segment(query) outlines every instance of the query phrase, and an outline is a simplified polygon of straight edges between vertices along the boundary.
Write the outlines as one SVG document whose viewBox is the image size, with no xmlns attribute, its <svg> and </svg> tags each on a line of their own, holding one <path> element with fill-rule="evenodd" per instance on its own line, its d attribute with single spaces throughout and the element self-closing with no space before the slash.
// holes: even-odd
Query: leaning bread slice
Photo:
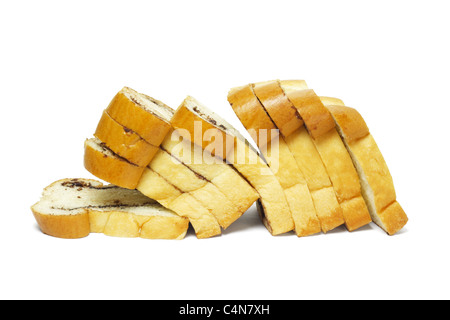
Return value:
<svg viewBox="0 0 450 320">
<path fill-rule="evenodd" d="M 158 147 L 164 139 L 171 127 L 170 120 L 173 114 L 173 110 L 163 103 L 144 94 L 139 93 L 129 87 L 124 87 L 112 100 L 106 110 L 107 114 L 118 123 L 136 133 L 151 145 Z"/>
<path fill-rule="evenodd" d="M 358 172 L 362 188 L 362 192 L 373 221 L 390 235 L 395 234 L 405 226 L 408 220 L 407 216 L 397 201 L 392 177 L 385 161 L 363 118 L 357 110 L 344 106 L 342 102 L 337 101 L 330 98 L 323 98 L 322 101 L 336 105 L 327 105 L 336 123 L 340 135 L 346 146 L 349 153 Z"/>
<path fill-rule="evenodd" d="M 160 147 L 200 176 L 206 179 L 216 186 L 233 204 L 237 208 L 239 213 L 242 214 L 246 212 L 259 197 L 258 193 L 254 189 L 232 166 L 224 162 L 224 160 L 217 157 L 209 157 L 204 153 L 202 148 L 194 144 L 189 140 L 184 140 L 177 130 L 173 130 L 166 138 Z"/>
<path fill-rule="evenodd" d="M 103 142 L 108 148 L 121 157 L 126 159 L 130 162 L 142 167 L 144 167 L 148 165 L 158 150 L 158 146 L 153 146 L 143 139 L 135 132 L 131 129 L 125 127 L 116 121 L 105 111 L 104 111 L 96 129 L 94 136 Z"/>
<path fill-rule="evenodd" d="M 342 209 L 346 226 L 349 231 L 355 230 L 371 222 L 371 218 L 361 194 L 361 189 L 357 172 L 349 155 L 335 127 L 334 121 L 330 113 L 325 107 L 313 90 L 300 87 L 297 89 L 291 82 L 289 86 L 283 87 L 283 81 L 281 81 L 281 85 L 288 98 L 297 109 L 299 114 L 302 118 L 308 131 L 313 139 L 314 144 L 324 164 L 334 188 L 337 198 Z"/>
<path fill-rule="evenodd" d="M 276 110 L 276 104 L 280 103 L 279 99 L 273 99 L 274 90 L 269 89 L 265 90 L 258 90 L 258 95 L 252 94 L 252 85 L 231 89 L 228 95 L 228 101 L 246 129 L 257 134 L 253 138 L 258 145 L 261 151 L 284 191 L 295 225 L 295 231 L 298 236 L 305 236 L 317 233 L 321 231 L 320 221 L 317 216 L 313 201 L 309 190 L 303 175 L 289 150 L 283 137 L 279 135 L 266 143 L 262 136 L 266 134 L 267 127 L 262 129 L 256 121 L 246 121 L 250 118 L 247 114 L 250 108 L 253 115 L 257 114 L 261 119 L 267 123 L 271 121 L 264 108 L 266 106 Z M 270 130 L 275 130 L 276 126 L 272 123 Z M 290 123 L 287 127 L 292 128 L 293 123 Z M 246 111 L 243 106 L 248 106 Z"/>
<path fill-rule="evenodd" d="M 145 168 L 132 163 L 126 159 L 119 156 L 110 150 L 103 142 L 96 138 L 92 138 L 85 141 L 84 164 L 85 168 L 91 173 L 97 177 L 112 184 L 129 189 L 135 189 Z"/>
<path fill-rule="evenodd" d="M 254 188 L 259 194 L 264 213 L 261 218 L 264 224 L 272 235 L 276 235 L 288 232 L 294 229 L 294 222 L 283 190 L 278 180 L 265 162 L 261 158 L 240 133 L 224 120 L 191 97 L 187 97 L 177 110 L 174 115 L 171 122 L 174 128 L 179 129 L 180 133 L 184 139 L 188 139 L 212 155 L 228 161 Z M 203 138 L 213 136 L 215 139 L 213 143 Z"/>
<path fill-rule="evenodd" d="M 238 209 L 217 187 L 204 177 L 193 171 L 165 150 L 160 149 L 149 165 L 150 168 L 161 176 L 171 184 L 183 192 L 191 194 L 195 198 L 214 215 L 221 227 L 225 229 L 243 214 Z"/>
<path fill-rule="evenodd" d="M 188 219 L 179 216 L 164 208 L 155 201 L 134 190 L 125 189 L 112 185 L 104 186 L 101 182 L 89 179 L 63 179 L 53 183 L 44 189 L 41 200 L 32 206 L 32 211 L 42 231 L 49 235 L 62 238 L 82 238 L 93 232 L 119 237 L 139 237 L 151 239 L 183 239 L 189 226 Z"/>
<path fill-rule="evenodd" d="M 145 195 L 157 201 L 162 205 L 183 217 L 187 217 L 194 228 L 197 238 L 208 238 L 221 234 L 221 229 L 219 224 L 216 219 L 207 208 L 206 208 L 194 197 L 189 193 L 184 193 L 170 183 L 160 175 L 147 167 L 145 170 L 139 183 L 137 189 Z"/>
</svg>

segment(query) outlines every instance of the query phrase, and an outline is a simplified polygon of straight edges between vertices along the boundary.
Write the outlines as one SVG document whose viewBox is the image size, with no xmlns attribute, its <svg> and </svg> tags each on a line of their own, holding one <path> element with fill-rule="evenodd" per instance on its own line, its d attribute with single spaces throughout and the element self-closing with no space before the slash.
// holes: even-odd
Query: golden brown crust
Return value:
<svg viewBox="0 0 450 320">
<path fill-rule="evenodd" d="M 341 99 L 333 97 L 320 96 L 320 98 L 323 104 L 328 107 L 329 106 L 334 106 L 332 105 L 341 106 L 345 106 L 344 102 Z"/>
<path fill-rule="evenodd" d="M 151 145 L 134 132 L 134 131 L 123 126 L 110 117 L 108 113 L 104 111 L 96 129 L 94 136 L 106 144 L 107 147 L 120 156 L 128 160 L 128 161 L 141 167 L 147 166 L 153 158 L 159 148 Z"/>
<path fill-rule="evenodd" d="M 335 128 L 335 123 L 329 111 L 324 106 L 320 99 L 311 88 L 304 90 L 284 90 L 288 98 L 296 108 L 313 138 L 315 139 L 323 135 L 334 128 Z M 283 88 L 283 81 L 280 82 Z"/>
<path fill-rule="evenodd" d="M 363 118 L 358 111 L 352 108 L 343 106 L 333 105 L 327 105 L 328 110 L 331 112 L 335 120 L 339 125 L 340 129 L 349 143 L 355 141 L 364 137 L 369 134 L 369 130 Z"/>
<path fill-rule="evenodd" d="M 228 100 L 234 111 L 246 128 L 248 130 L 255 130 L 258 145 L 264 145 L 269 141 L 278 136 L 278 133 L 272 134 L 271 130 L 277 129 L 275 125 L 265 112 L 260 103 L 255 97 L 251 85 L 244 86 L 231 89 L 228 94 Z M 261 129 L 268 130 L 267 140 L 266 143 L 261 143 L 259 136 L 259 130 Z"/>
<path fill-rule="evenodd" d="M 44 213 L 40 213 L 32 207 L 32 211 L 35 218 L 42 232 L 48 235 L 55 237 L 67 239 L 74 239 L 81 238 L 85 237 L 89 235 L 90 231 L 89 215 L 87 209 L 83 213 L 72 215 L 48 215 Z"/>
<path fill-rule="evenodd" d="M 171 127 L 167 121 L 152 113 L 145 110 L 136 103 L 127 98 L 123 92 L 119 92 L 112 100 L 106 110 L 109 115 L 117 122 L 127 128 L 131 129 L 150 144 L 154 146 L 158 146 L 161 144 Z"/>
<path fill-rule="evenodd" d="M 381 220 L 384 226 L 385 231 L 390 235 L 393 235 L 402 229 L 408 222 L 408 218 L 406 214 L 398 202 L 394 201 L 393 203 L 381 212 L 379 214 Z"/>
<path fill-rule="evenodd" d="M 109 155 L 93 148 L 85 142 L 84 164 L 85 168 L 91 173 L 97 177 L 112 184 L 129 189 L 135 189 L 144 170 L 144 167 L 140 167 L 133 164 L 113 155 Z"/>
<path fill-rule="evenodd" d="M 300 117 L 296 109 L 286 96 L 280 85 L 279 81 L 275 80 L 273 81 L 253 84 L 254 93 L 261 103 L 264 108 L 283 136 L 287 137 L 302 126 L 303 126 L 303 121 Z"/>
</svg>

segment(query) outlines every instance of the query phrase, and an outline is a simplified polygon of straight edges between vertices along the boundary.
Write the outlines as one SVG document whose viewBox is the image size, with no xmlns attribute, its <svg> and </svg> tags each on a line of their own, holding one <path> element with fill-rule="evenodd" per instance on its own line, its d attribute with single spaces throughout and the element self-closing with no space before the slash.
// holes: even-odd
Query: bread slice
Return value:
<svg viewBox="0 0 450 320">
<path fill-rule="evenodd" d="M 290 82 L 289 86 L 283 87 L 283 81 L 280 82 L 288 98 L 297 109 L 299 114 L 302 118 L 326 169 L 336 194 L 337 198 L 342 209 L 346 227 L 350 231 L 355 230 L 371 222 L 371 218 L 361 194 L 361 189 L 358 175 L 351 159 L 335 127 L 334 121 L 330 113 L 325 107 L 313 90 L 300 87 L 296 90 L 295 83 Z"/>
<path fill-rule="evenodd" d="M 184 141 L 177 130 L 172 130 L 161 145 L 161 148 L 194 172 L 198 175 L 207 180 L 217 187 L 232 203 L 237 208 L 238 212 L 235 217 L 236 219 L 241 215 L 246 212 L 259 197 L 258 193 L 255 190 L 233 167 L 217 157 L 211 158 L 203 154 L 203 149 L 189 141 Z"/>
<path fill-rule="evenodd" d="M 160 101 L 127 87 L 124 87 L 112 100 L 106 110 L 110 117 L 123 126 L 133 131 L 151 145 L 158 147 L 164 139 L 171 127 L 170 120 L 173 114 L 173 110 L 169 107 Z"/>
<path fill-rule="evenodd" d="M 396 199 L 396 195 L 392 178 L 387 165 L 381 153 L 362 116 L 357 110 L 345 106 L 341 100 L 335 98 L 323 97 L 322 101 L 326 104 L 336 123 L 338 131 L 349 153 L 358 172 L 362 189 L 362 194 L 365 200 L 373 221 L 387 233 L 391 235 L 395 234 L 405 226 L 409 219 Z"/>
<path fill-rule="evenodd" d="M 112 151 L 101 141 L 97 138 L 93 138 L 85 140 L 84 165 L 87 170 L 97 177 L 112 184 L 129 189 L 135 189 L 139 181 L 144 170 L 144 168 L 132 163 L 126 159 L 116 154 Z"/>
<path fill-rule="evenodd" d="M 252 85 L 231 89 L 228 95 L 228 100 L 236 114 L 247 130 L 255 132 L 254 140 L 259 146 L 261 151 L 278 180 L 284 191 L 295 225 L 295 231 L 298 236 L 306 236 L 320 232 L 321 228 L 310 192 L 302 173 L 298 167 L 297 163 L 289 150 L 283 137 L 281 136 L 274 137 L 274 139 L 266 144 L 260 135 L 266 134 L 266 131 L 259 131 L 262 129 L 271 130 L 276 129 L 275 124 L 270 125 L 271 120 L 265 111 L 264 107 L 267 106 L 273 110 L 276 109 L 276 104 L 280 103 L 280 100 L 273 97 L 275 93 L 269 82 L 263 86 L 255 85 L 258 89 L 253 94 Z M 254 121 L 248 121 L 250 111 L 252 115 L 257 115 L 262 121 L 264 128 Z M 298 126 L 298 117 L 296 121 L 288 122 L 284 129 L 288 131 L 292 130 L 293 126 Z"/>
<path fill-rule="evenodd" d="M 298 119 L 295 124 L 297 129 L 288 136 L 283 135 L 280 140 L 283 146 L 280 150 L 280 159 L 290 159 L 290 162 L 296 162 L 298 170 L 295 171 L 301 173 L 311 194 L 315 209 L 315 213 L 319 219 L 321 228 L 325 233 L 344 223 L 342 212 L 333 189 L 327 173 L 323 165 L 319 155 L 295 108 L 296 114 L 291 113 L 293 106 L 284 94 L 280 86 L 279 81 L 268 81 L 268 82 L 256 84 L 254 88 L 258 88 L 254 93 L 258 92 L 260 99 L 256 99 L 252 91 L 252 85 L 246 86 L 232 90 L 229 95 L 229 100 L 236 113 L 246 128 L 255 130 L 264 129 L 269 130 L 277 128 L 276 124 L 272 120 L 268 111 L 272 113 L 282 110 L 289 109 L 285 112 Z M 276 117 L 279 126 L 283 127 L 282 117 Z M 298 85 L 306 88 L 306 82 L 300 81 Z M 264 141 L 258 141 L 258 144 L 262 150 Z M 295 167 L 295 165 L 290 165 L 289 167 Z M 239 100 L 239 104 L 234 102 Z M 263 108 L 267 105 L 268 109 Z M 264 102 L 262 106 L 260 102 Z"/>
<path fill-rule="evenodd" d="M 179 133 L 186 139 L 201 147 L 212 155 L 228 161 L 252 186 L 259 194 L 264 214 L 261 218 L 264 224 L 268 229 L 272 235 L 276 235 L 288 232 L 294 229 L 294 222 L 283 190 L 279 182 L 268 166 L 240 133 L 224 120 L 191 97 L 187 97 L 176 111 L 171 122 L 174 128 L 179 129 Z M 204 136 L 214 136 L 216 141 L 212 143 L 206 139 L 203 139 Z M 218 144 L 217 141 L 221 141 L 222 144 Z"/>
<path fill-rule="evenodd" d="M 137 189 L 145 195 L 157 201 L 162 205 L 183 217 L 187 217 L 194 228 L 197 238 L 201 239 L 216 236 L 221 234 L 221 229 L 219 224 L 216 219 L 207 208 L 206 208 L 193 196 L 189 193 L 184 193 L 170 183 L 160 175 L 147 167 L 145 170 L 139 183 Z"/>
<path fill-rule="evenodd" d="M 84 237 L 93 232 L 119 237 L 139 237 L 151 239 L 183 239 L 189 227 L 188 219 L 179 216 L 164 208 L 155 201 L 146 197 L 136 190 L 130 190 L 111 185 L 104 186 L 101 182 L 89 179 L 63 179 L 55 182 L 45 188 L 40 201 L 33 205 L 31 209 L 42 231 L 47 234 L 52 236 L 71 239 Z"/>
<path fill-rule="evenodd" d="M 128 161 L 141 167 L 146 167 L 154 157 L 159 148 L 150 144 L 139 136 L 137 133 L 130 129 L 123 126 L 117 122 L 105 111 L 104 111 L 96 129 L 94 136 L 103 142 L 108 148 L 121 157 L 127 159 Z"/>
<path fill-rule="evenodd" d="M 225 229 L 241 216 L 242 214 L 234 204 L 213 184 L 204 177 L 193 171 L 186 166 L 176 158 L 166 151 L 161 148 L 149 165 L 149 167 L 182 192 L 191 194 L 196 199 L 206 208 L 210 211 L 217 220 L 221 227 Z"/>
</svg>

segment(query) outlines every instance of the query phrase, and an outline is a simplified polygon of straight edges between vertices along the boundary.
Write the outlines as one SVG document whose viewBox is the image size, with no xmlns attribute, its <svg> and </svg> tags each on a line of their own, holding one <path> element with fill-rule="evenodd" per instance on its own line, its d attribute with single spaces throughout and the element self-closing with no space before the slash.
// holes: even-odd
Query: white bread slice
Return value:
<svg viewBox="0 0 450 320">
<path fill-rule="evenodd" d="M 136 190 L 130 190 L 111 185 L 104 186 L 101 182 L 89 179 L 63 179 L 55 182 L 45 188 L 40 201 L 33 205 L 31 209 L 42 231 L 49 235 L 62 238 L 82 238 L 93 232 L 118 237 L 140 237 L 150 239 L 183 239 L 187 231 L 189 224 L 188 219 L 179 216 L 164 208 L 153 200 L 146 197 Z"/>
<path fill-rule="evenodd" d="M 326 169 L 336 194 L 337 198 L 342 209 L 346 227 L 350 231 L 355 230 L 371 222 L 371 218 L 365 203 L 362 197 L 358 174 L 348 153 L 335 127 L 334 121 L 330 113 L 325 107 L 318 96 L 310 89 L 304 89 L 302 85 L 298 90 L 295 86 L 295 81 L 291 81 L 288 86 L 283 87 L 283 81 L 281 81 L 281 85 L 288 98 L 297 109 L 299 114 L 302 118 Z"/>
<path fill-rule="evenodd" d="M 184 193 L 170 183 L 160 175 L 147 167 L 145 170 L 139 183 L 137 189 L 145 195 L 157 201 L 162 205 L 183 217 L 187 217 L 195 230 L 196 235 L 199 239 L 212 237 L 221 234 L 221 229 L 219 224 L 216 219 L 207 208 L 203 207 L 201 203 L 189 193 Z"/>
<path fill-rule="evenodd" d="M 294 222 L 283 190 L 279 182 L 268 166 L 260 157 L 240 133 L 224 120 L 191 97 L 187 97 L 179 107 L 175 113 L 171 122 L 173 127 L 180 130 L 181 135 L 211 154 L 227 161 L 246 179 L 259 194 L 261 203 L 263 210 L 262 221 L 272 235 L 276 235 L 288 232 L 294 229 Z M 204 139 L 205 133 L 211 135 L 215 136 L 216 141 L 219 140 L 223 142 L 221 147 Z"/>
<path fill-rule="evenodd" d="M 94 136 L 103 142 L 108 148 L 121 157 L 127 159 L 128 161 L 141 167 L 146 167 L 151 161 L 158 150 L 158 146 L 153 146 L 143 139 L 131 129 L 125 127 L 116 121 L 105 111 L 104 111 L 96 129 Z"/>
<path fill-rule="evenodd" d="M 384 230 L 387 234 L 392 235 L 396 233 L 404 227 L 408 221 L 407 216 L 396 199 L 396 195 L 392 177 L 385 161 L 361 114 L 355 109 L 344 106 L 344 103 L 339 99 L 327 97 L 320 97 L 331 113 L 337 125 L 338 131 L 349 153 L 358 172 L 362 189 L 362 194 L 365 200 L 373 221 Z"/>
<path fill-rule="evenodd" d="M 273 98 L 270 84 L 266 84 L 264 88 L 268 87 L 267 91 L 257 85 L 258 90 L 253 93 L 251 85 L 231 89 L 228 95 L 228 100 L 236 114 L 247 130 L 253 130 L 256 134 L 254 139 L 275 175 L 284 191 L 295 225 L 295 231 L 298 236 L 306 236 L 320 232 L 321 228 L 310 192 L 303 175 L 289 150 L 283 137 L 279 136 L 266 144 L 264 140 L 259 134 L 267 134 L 260 129 L 272 130 L 276 129 L 275 125 L 270 123 L 271 121 L 264 108 L 266 105 L 275 109 L 279 100 Z M 263 128 L 255 121 L 247 121 L 250 119 L 249 114 L 256 115 L 262 120 Z M 291 121 L 285 127 L 287 131 L 298 125 L 298 121 Z M 255 95 L 257 91 L 259 95 Z"/>
<path fill-rule="evenodd" d="M 144 170 L 144 167 L 140 167 L 119 156 L 110 150 L 103 142 L 96 138 L 92 138 L 85 141 L 84 165 L 87 170 L 97 177 L 112 184 L 129 189 L 135 189 L 139 181 Z"/>
<path fill-rule="evenodd" d="M 184 141 L 176 129 L 168 134 L 168 135 L 161 145 L 161 148 L 196 173 L 216 186 L 232 203 L 238 210 L 237 218 L 248 210 L 259 197 L 258 193 L 250 185 L 233 167 L 217 157 L 211 158 L 205 158 L 203 154 L 203 149 L 189 141 Z"/>
<path fill-rule="evenodd" d="M 217 220 L 221 227 L 225 229 L 243 214 L 238 209 L 218 188 L 204 177 L 195 172 L 190 169 L 176 158 L 170 155 L 167 151 L 160 149 L 155 156 L 149 165 L 150 169 L 157 173 L 182 192 L 191 194 L 195 198 L 206 208 L 210 211 Z"/>
<path fill-rule="evenodd" d="M 127 87 L 124 87 L 112 100 L 106 110 L 110 117 L 123 126 L 133 131 L 150 144 L 157 147 L 161 144 L 171 127 L 170 120 L 173 114 L 173 110 L 169 107 L 160 101 Z"/>
</svg>

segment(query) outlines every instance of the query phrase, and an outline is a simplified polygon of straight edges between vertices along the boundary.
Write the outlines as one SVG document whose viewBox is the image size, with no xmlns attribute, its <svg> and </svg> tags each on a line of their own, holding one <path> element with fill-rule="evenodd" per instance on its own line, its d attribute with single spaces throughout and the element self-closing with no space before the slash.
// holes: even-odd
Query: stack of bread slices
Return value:
<svg viewBox="0 0 450 320">
<path fill-rule="evenodd" d="M 392 179 L 386 164 L 361 115 L 337 98 L 320 97 L 301 80 L 279 81 L 275 80 L 237 87 L 229 91 L 228 100 L 234 111 L 257 145 L 258 151 L 232 126 L 192 97 L 187 97 L 175 111 L 160 101 L 126 87 L 119 92 L 104 111 L 93 138 L 85 140 L 84 166 L 89 172 L 110 185 L 87 179 L 64 179 L 53 183 L 44 190 L 41 200 L 31 208 L 43 233 L 62 238 L 82 238 L 93 232 L 122 237 L 139 237 L 153 239 L 183 239 L 191 224 L 198 238 L 209 238 L 218 235 L 243 215 L 255 202 L 262 221 L 273 236 L 293 231 L 298 237 L 327 232 L 344 224 L 350 232 L 373 222 L 390 235 L 397 233 L 407 222 L 407 217 L 397 201 Z"/>
</svg>

